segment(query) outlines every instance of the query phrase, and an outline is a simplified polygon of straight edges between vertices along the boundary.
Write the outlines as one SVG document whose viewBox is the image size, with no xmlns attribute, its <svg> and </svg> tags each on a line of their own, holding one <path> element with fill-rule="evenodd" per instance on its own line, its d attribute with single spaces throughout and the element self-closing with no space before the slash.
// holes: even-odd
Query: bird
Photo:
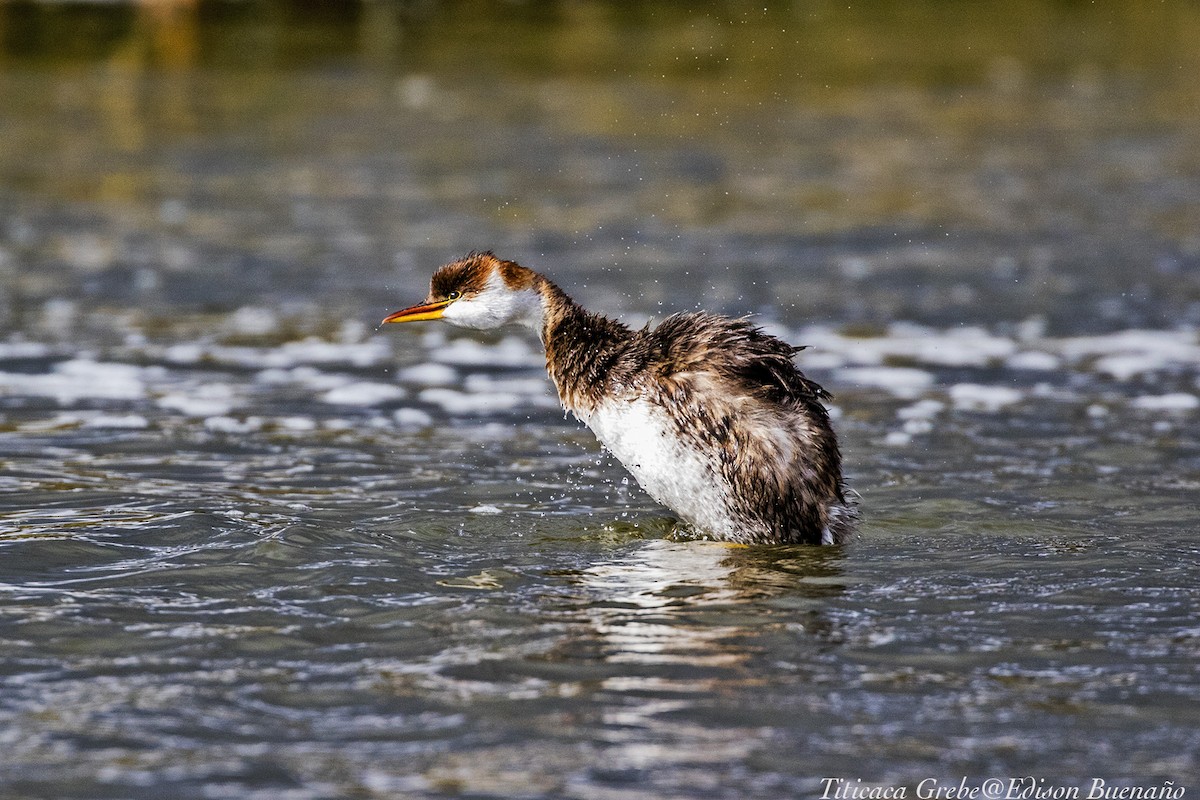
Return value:
<svg viewBox="0 0 1200 800">
<path fill-rule="evenodd" d="M 741 544 L 844 544 L 855 534 L 858 506 L 847 501 L 838 442 L 824 403 L 832 396 L 798 369 L 792 358 L 801 349 L 761 330 L 746 319 L 697 312 L 681 312 L 638 330 L 580 306 L 546 276 L 487 251 L 475 251 L 434 271 L 425 301 L 387 315 L 383 324 L 441 320 L 468 329 L 489 330 L 516 323 L 534 330 L 544 346 L 547 372 L 564 408 L 585 424 L 654 500 L 670 509 L 702 538 Z"/>
</svg>

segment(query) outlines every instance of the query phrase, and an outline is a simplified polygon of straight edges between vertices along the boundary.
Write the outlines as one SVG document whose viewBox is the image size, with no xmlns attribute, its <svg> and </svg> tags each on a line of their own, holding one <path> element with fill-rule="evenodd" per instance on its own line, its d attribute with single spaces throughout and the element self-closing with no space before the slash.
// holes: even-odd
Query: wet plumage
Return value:
<svg viewBox="0 0 1200 800">
<path fill-rule="evenodd" d="M 680 313 L 638 331 L 582 308 L 544 276 L 489 253 L 474 253 L 435 272 L 426 302 L 392 314 L 384 322 L 442 319 L 464 327 L 493 328 L 508 323 L 524 324 L 538 333 L 545 347 L 547 371 L 565 408 L 573 412 L 628 469 L 648 493 L 707 536 L 744 543 L 841 543 L 850 536 L 856 512 L 845 501 L 838 444 L 822 401 L 830 396 L 797 369 L 792 359 L 799 349 L 763 332 L 747 321 L 702 313 Z"/>
</svg>

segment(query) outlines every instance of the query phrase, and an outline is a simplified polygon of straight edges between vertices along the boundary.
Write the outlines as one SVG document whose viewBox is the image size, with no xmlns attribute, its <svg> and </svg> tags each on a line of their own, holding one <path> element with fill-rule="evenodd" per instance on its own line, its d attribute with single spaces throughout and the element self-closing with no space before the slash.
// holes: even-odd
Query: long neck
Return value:
<svg viewBox="0 0 1200 800">
<path fill-rule="evenodd" d="M 631 337 L 630 330 L 623 324 L 583 309 L 553 283 L 547 281 L 538 288 L 543 298 L 544 313 L 541 337 L 545 347 L 547 371 L 557 390 L 564 407 L 580 415 L 589 415 L 608 387 L 611 370 L 624 345 Z"/>
</svg>

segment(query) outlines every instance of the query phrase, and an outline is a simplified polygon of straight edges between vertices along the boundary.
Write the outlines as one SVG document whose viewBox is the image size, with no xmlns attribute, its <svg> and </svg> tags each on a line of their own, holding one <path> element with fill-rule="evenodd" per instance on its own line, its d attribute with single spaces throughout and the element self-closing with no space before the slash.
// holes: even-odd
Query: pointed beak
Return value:
<svg viewBox="0 0 1200 800">
<path fill-rule="evenodd" d="M 412 322 L 438 319 L 442 317 L 445 309 L 453 301 L 447 300 L 416 305 L 393 313 L 383 319 L 381 324 L 390 323 Z"/>
</svg>

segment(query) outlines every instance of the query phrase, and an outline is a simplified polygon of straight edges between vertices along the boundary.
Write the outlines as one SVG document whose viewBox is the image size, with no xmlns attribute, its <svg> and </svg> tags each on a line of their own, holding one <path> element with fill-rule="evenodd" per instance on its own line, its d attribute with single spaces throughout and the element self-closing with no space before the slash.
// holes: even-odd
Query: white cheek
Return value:
<svg viewBox="0 0 1200 800">
<path fill-rule="evenodd" d="M 448 306 L 443 313 L 443 319 L 457 326 L 478 329 L 493 329 L 509 323 L 522 323 L 540 331 L 542 316 L 541 297 L 533 290 L 512 291 L 505 289 L 495 289 L 490 286 L 475 296 L 458 300 Z"/>
<path fill-rule="evenodd" d="M 446 307 L 441 318 L 455 325 L 468 328 L 485 329 L 497 327 L 500 323 L 495 321 L 487 307 L 474 300 L 460 299 Z"/>
</svg>

